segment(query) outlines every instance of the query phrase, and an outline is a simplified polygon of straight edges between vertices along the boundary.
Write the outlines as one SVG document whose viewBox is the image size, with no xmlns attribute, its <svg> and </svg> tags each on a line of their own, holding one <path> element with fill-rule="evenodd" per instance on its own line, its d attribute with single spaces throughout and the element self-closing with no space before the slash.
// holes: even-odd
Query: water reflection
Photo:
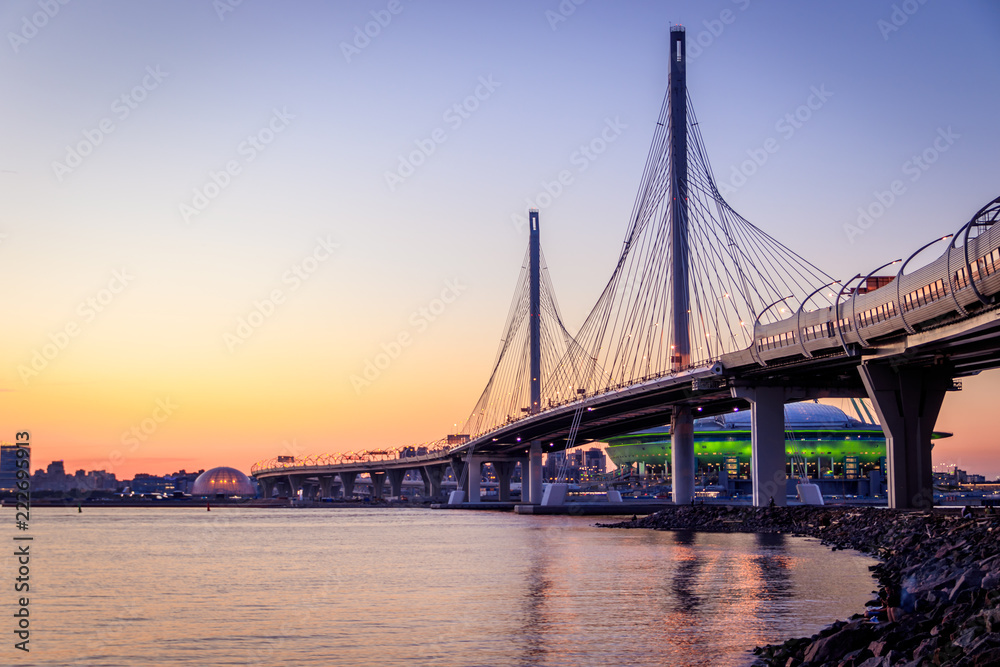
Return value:
<svg viewBox="0 0 1000 667">
<path fill-rule="evenodd" d="M 701 599 L 697 592 L 699 580 L 699 571 L 702 565 L 701 553 L 696 547 L 696 534 L 692 531 L 680 531 L 672 533 L 673 541 L 676 547 L 674 559 L 675 563 L 674 573 L 671 579 L 672 584 L 670 588 L 671 595 L 665 596 L 668 600 L 672 599 L 674 611 L 682 616 L 697 616 Z"/>
<path fill-rule="evenodd" d="M 225 519 L 177 510 L 95 510 L 80 517 L 39 510 L 37 539 L 47 546 L 38 605 L 40 635 L 33 665 L 64 665 L 79 658 L 83 663 L 186 665 L 196 653 L 201 664 L 288 664 L 318 666 L 366 664 L 451 667 L 485 664 L 557 666 L 605 664 L 652 665 L 748 665 L 748 647 L 813 632 L 860 609 L 869 594 L 871 560 L 786 536 L 618 531 L 595 528 L 587 518 L 525 517 L 480 513 L 366 509 L 330 511 L 265 510 L 227 513 Z M 122 607 L 105 598 L 110 592 L 118 599 L 142 601 L 122 624 Z M 97 647 L 92 637 L 112 626 L 116 631 Z M 190 549 L 190 535 L 201 541 L 200 549 Z"/>
<path fill-rule="evenodd" d="M 526 574 L 521 630 L 520 635 L 524 641 L 524 646 L 520 664 L 529 667 L 544 663 L 543 658 L 547 652 L 545 637 L 548 625 L 547 610 L 547 599 L 553 584 L 548 575 L 549 557 L 545 538 L 540 531 L 532 531 L 528 534 L 529 546 L 528 570 Z"/>
</svg>

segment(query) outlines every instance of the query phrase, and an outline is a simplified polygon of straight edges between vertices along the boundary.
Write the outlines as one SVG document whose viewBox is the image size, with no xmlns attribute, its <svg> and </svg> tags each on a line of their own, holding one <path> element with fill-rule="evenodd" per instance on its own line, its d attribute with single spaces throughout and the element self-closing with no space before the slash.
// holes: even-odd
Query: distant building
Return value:
<svg viewBox="0 0 1000 667">
<path fill-rule="evenodd" d="M 129 487 L 133 494 L 149 494 L 154 493 L 167 494 L 171 494 L 176 490 L 172 479 L 164 477 L 140 473 L 135 475 Z"/>
<path fill-rule="evenodd" d="M 606 472 L 606 456 L 600 448 L 595 447 L 585 451 L 579 450 L 560 451 L 549 454 L 543 467 L 543 476 L 545 481 L 552 482 L 558 479 L 560 472 L 562 472 L 564 481 L 574 483 L 595 479 Z"/>
<path fill-rule="evenodd" d="M 205 471 L 202 469 L 196 472 L 189 472 L 181 470 L 165 477 L 173 481 L 175 491 L 179 491 L 186 494 L 191 494 L 195 480 Z"/>
<path fill-rule="evenodd" d="M 981 484 L 987 482 L 984 475 L 971 474 L 966 471 L 953 466 L 950 471 L 936 472 L 933 473 L 934 483 L 955 486 L 963 484 Z"/>
<path fill-rule="evenodd" d="M 16 452 L 19 447 L 18 445 L 7 443 L 0 443 L 0 492 L 16 490 L 16 480 L 17 462 Z"/>
<path fill-rule="evenodd" d="M 39 469 L 32 476 L 32 491 L 67 491 L 72 487 L 71 478 L 67 477 L 63 460 L 50 462 L 45 471 Z"/>
<path fill-rule="evenodd" d="M 256 495 L 257 489 L 248 477 L 240 471 L 230 467 L 217 467 L 201 474 L 195 481 L 191 493 L 196 496 L 214 496 L 219 495 L 252 497 Z"/>
</svg>

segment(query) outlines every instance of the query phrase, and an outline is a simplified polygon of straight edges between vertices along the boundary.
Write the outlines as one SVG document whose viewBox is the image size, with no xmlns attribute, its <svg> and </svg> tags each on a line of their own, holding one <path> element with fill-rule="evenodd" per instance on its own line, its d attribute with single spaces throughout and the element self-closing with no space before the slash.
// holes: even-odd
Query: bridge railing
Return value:
<svg viewBox="0 0 1000 667">
<path fill-rule="evenodd" d="M 361 463 L 396 462 L 402 460 L 411 460 L 418 461 L 439 458 L 450 450 L 445 446 L 433 446 L 416 445 L 395 448 L 303 456 L 279 456 L 254 463 L 250 470 L 252 475 L 281 471 L 321 467 L 344 466 Z"/>
</svg>

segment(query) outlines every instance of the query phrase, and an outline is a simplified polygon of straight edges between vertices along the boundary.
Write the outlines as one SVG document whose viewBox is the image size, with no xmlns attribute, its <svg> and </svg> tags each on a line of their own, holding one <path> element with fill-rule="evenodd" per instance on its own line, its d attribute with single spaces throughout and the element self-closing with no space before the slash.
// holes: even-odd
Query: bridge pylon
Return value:
<svg viewBox="0 0 1000 667">
<path fill-rule="evenodd" d="M 670 166 L 671 179 L 669 190 L 671 217 L 672 295 L 673 316 L 671 321 L 673 346 L 671 353 L 671 371 L 680 372 L 690 364 L 689 307 L 689 281 L 687 145 L 686 45 L 684 27 L 672 26 L 670 33 L 670 68 L 669 81 L 670 95 L 669 130 L 671 139 Z M 691 405 L 682 403 L 674 406 L 671 416 L 671 486 L 673 502 L 678 505 L 693 502 L 695 478 L 693 414 Z"/>
<path fill-rule="evenodd" d="M 889 507 L 900 509 L 930 509 L 933 505 L 933 481 L 931 447 L 932 433 L 946 393 L 954 387 L 953 375 L 948 368 L 923 368 L 912 365 L 867 362 L 858 366 L 862 381 L 875 410 L 885 435 L 888 473 L 887 478 Z"/>
</svg>

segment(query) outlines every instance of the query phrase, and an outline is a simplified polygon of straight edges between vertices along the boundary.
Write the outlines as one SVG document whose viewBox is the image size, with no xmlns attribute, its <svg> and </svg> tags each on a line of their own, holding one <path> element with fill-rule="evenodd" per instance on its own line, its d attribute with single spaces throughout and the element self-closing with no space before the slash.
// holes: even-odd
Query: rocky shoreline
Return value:
<svg viewBox="0 0 1000 667">
<path fill-rule="evenodd" d="M 871 569 L 880 584 L 902 590 L 902 613 L 896 622 L 870 623 L 861 611 L 847 620 L 837 622 L 809 638 L 791 639 L 782 644 L 755 648 L 756 665 L 847 667 L 883 667 L 888 665 L 962 667 L 1000 666 L 1000 516 L 983 514 L 982 510 L 965 519 L 956 511 L 915 512 L 866 507 L 814 507 L 762 508 L 703 505 L 672 507 L 646 517 L 615 524 L 598 524 L 606 527 L 713 532 L 785 533 L 818 538 L 835 550 L 848 548 L 872 555 L 882 561 Z"/>
</svg>

